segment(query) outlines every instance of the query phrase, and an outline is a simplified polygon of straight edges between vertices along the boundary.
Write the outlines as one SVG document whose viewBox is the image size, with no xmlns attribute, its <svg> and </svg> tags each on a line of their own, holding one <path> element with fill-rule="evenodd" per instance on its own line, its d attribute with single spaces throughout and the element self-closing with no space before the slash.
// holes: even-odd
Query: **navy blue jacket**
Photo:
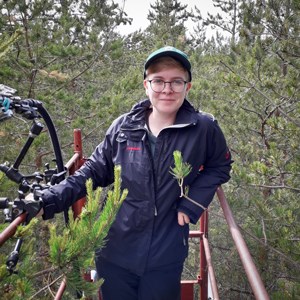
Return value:
<svg viewBox="0 0 300 300">
<path fill-rule="evenodd" d="M 86 192 L 85 185 L 87 179 L 91 177 L 95 186 L 107 186 L 114 182 L 114 165 L 121 165 L 122 188 L 128 189 L 128 195 L 121 207 L 109 232 L 106 247 L 96 254 L 137 274 L 142 274 L 144 270 L 174 263 L 183 263 L 188 253 L 188 241 L 189 225 L 179 226 L 177 219 L 177 211 L 183 211 L 190 217 L 192 223 L 196 223 L 203 212 L 202 208 L 184 198 L 180 198 L 180 188 L 177 181 L 170 172 L 170 168 L 174 166 L 173 152 L 178 149 L 182 154 L 183 160 L 192 166 L 192 171 L 186 178 L 184 184 L 189 187 L 189 197 L 206 207 L 210 204 L 218 186 L 230 180 L 231 157 L 222 132 L 216 121 L 210 115 L 196 111 L 186 99 L 177 114 L 175 124 L 164 129 L 158 134 L 154 154 L 152 158 L 148 136 L 148 132 L 145 125 L 147 115 L 151 107 L 149 100 L 144 100 L 134 106 L 132 110 L 115 120 L 108 130 L 104 140 L 98 146 L 81 169 L 58 185 L 52 187 L 43 194 L 42 198 L 44 203 L 45 219 L 52 218 L 57 213 L 72 205 L 76 200 L 84 196 Z"/>
</svg>

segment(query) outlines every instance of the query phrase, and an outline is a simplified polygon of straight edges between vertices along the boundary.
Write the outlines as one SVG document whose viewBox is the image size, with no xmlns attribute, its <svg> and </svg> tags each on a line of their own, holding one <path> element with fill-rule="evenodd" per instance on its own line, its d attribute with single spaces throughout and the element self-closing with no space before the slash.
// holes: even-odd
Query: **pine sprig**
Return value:
<svg viewBox="0 0 300 300">
<path fill-rule="evenodd" d="M 171 170 L 170 172 L 177 180 L 181 190 L 181 196 L 179 197 L 183 197 L 184 195 L 184 189 L 183 187 L 184 179 L 187 175 L 188 176 L 192 169 L 191 165 L 189 163 L 183 162 L 183 160 L 181 152 L 177 150 L 176 149 L 173 153 L 174 160 L 175 166 L 173 169 L 171 166 Z"/>
<path fill-rule="evenodd" d="M 194 204 L 200 207 L 204 210 L 208 209 L 199 203 L 188 197 L 188 186 L 184 187 L 184 178 L 189 175 L 192 169 L 191 165 L 188 163 L 183 161 L 182 155 L 180 151 L 176 150 L 173 153 L 173 155 L 175 167 L 170 167 L 171 171 L 170 172 L 178 182 L 179 188 L 180 186 L 181 193 L 180 197 L 183 197 Z"/>
<path fill-rule="evenodd" d="M 97 285 L 92 285 L 83 279 L 82 274 L 86 268 L 90 267 L 93 260 L 95 249 L 101 249 L 105 244 L 105 239 L 109 230 L 122 203 L 126 197 L 128 192 L 127 190 L 121 191 L 121 166 L 116 166 L 114 172 L 115 178 L 114 189 L 109 192 L 106 202 L 99 216 L 99 207 L 101 207 L 100 198 L 103 189 L 97 188 L 94 192 L 92 181 L 88 180 L 86 184 L 87 191 L 86 204 L 82 211 L 80 217 L 76 219 L 70 214 L 70 220 L 67 228 L 64 229 L 62 234 L 58 235 L 56 231 L 55 225 L 50 225 L 50 238 L 49 242 L 50 248 L 50 261 L 63 272 L 67 281 L 67 285 L 77 290 L 84 290 L 86 294 L 98 288 Z"/>
</svg>

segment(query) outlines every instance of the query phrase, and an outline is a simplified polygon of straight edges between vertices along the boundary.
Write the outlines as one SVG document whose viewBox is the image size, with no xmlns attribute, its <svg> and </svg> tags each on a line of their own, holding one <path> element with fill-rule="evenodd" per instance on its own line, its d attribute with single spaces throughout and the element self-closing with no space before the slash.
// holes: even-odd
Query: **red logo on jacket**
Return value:
<svg viewBox="0 0 300 300">
<path fill-rule="evenodd" d="M 228 160 L 229 159 L 231 155 L 229 150 L 228 150 L 225 155 L 225 159 Z"/>
<path fill-rule="evenodd" d="M 134 151 L 139 151 L 142 149 L 139 147 L 133 147 L 127 146 L 126 150 L 131 151 L 129 150 Z"/>
</svg>

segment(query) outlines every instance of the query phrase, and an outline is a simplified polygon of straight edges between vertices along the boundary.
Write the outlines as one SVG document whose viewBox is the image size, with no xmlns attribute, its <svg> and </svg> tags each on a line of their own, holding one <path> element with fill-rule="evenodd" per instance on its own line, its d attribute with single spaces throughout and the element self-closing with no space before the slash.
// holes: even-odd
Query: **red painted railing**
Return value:
<svg viewBox="0 0 300 300">
<path fill-rule="evenodd" d="M 223 190 L 220 186 L 217 191 L 218 198 L 221 206 L 231 234 L 239 255 L 245 271 L 249 282 L 256 300 L 269 300 L 268 294 L 262 281 L 259 273 L 254 263 L 250 253 L 247 246 L 237 225 L 234 219 L 232 212 L 228 203 Z"/>
<path fill-rule="evenodd" d="M 208 277 L 209 279 L 214 300 L 219 300 L 219 297 L 216 280 L 212 264 L 208 240 L 208 214 L 206 210 L 200 219 L 200 231 L 190 231 L 190 237 L 196 237 L 200 238 L 200 265 L 198 279 L 187 281 L 182 280 L 182 287 L 181 300 L 194 300 L 194 286 L 199 283 L 200 287 L 199 300 L 207 300 L 208 296 Z M 221 206 L 231 234 L 239 255 L 252 290 L 252 291 L 256 300 L 268 300 L 270 299 L 252 258 L 247 246 L 235 221 L 231 210 L 227 201 L 222 187 L 217 188 L 217 195 Z"/>
</svg>

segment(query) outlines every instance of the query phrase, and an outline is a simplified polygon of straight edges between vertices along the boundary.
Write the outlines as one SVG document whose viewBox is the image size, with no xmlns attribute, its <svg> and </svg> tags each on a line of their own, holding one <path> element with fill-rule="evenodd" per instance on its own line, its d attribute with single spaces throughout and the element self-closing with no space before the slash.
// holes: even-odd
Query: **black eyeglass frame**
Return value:
<svg viewBox="0 0 300 300">
<path fill-rule="evenodd" d="M 167 83 L 171 84 L 170 85 L 171 90 L 176 93 L 178 93 L 183 92 L 183 91 L 185 87 L 188 82 L 189 81 L 182 80 L 184 79 L 179 79 L 171 81 L 165 81 L 161 79 L 151 79 L 153 80 L 148 80 L 146 81 L 150 83 L 150 86 L 152 90 L 153 91 L 157 93 L 161 93 L 165 88 Z M 152 81 L 156 81 L 157 80 L 162 81 L 164 83 L 163 88 L 159 91 L 154 90 L 152 86 Z M 180 81 L 184 83 L 183 88 L 181 91 L 174 91 L 173 86 L 172 88 L 172 83 L 176 82 L 174 81 Z"/>
</svg>

